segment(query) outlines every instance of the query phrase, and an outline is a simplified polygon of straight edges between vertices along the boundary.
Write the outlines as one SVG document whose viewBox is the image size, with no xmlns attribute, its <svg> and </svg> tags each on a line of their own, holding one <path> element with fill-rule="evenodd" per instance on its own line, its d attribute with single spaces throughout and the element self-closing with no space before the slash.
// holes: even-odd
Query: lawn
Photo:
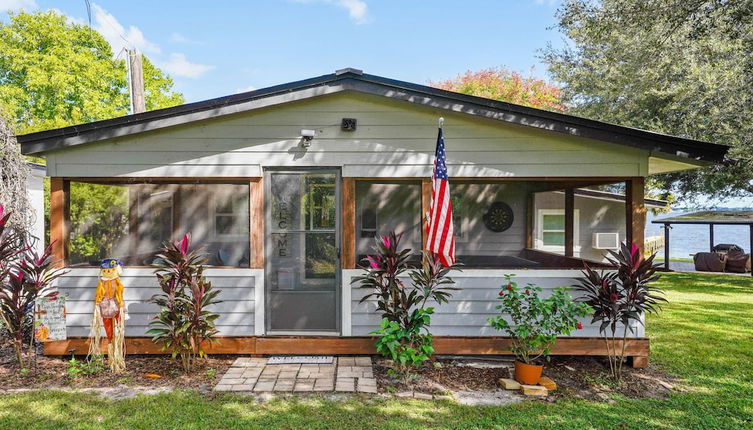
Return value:
<svg viewBox="0 0 753 430">
<path fill-rule="evenodd" d="M 181 392 L 116 401 L 105 400 L 92 396 L 59 392 L 40 392 L 0 396 L 0 429 L 125 429 L 158 428 L 162 429 L 309 428 L 386 428 L 390 429 L 453 428 L 643 429 L 648 428 L 675 429 L 730 429 L 753 428 L 753 281 L 747 277 L 688 274 L 668 274 L 660 281 L 670 302 L 662 315 L 648 317 L 648 332 L 652 342 L 652 361 L 683 380 L 682 392 L 663 400 L 615 398 L 613 403 L 580 400 L 560 401 L 554 404 L 535 401 L 504 407 L 466 407 L 447 402 L 388 399 L 327 401 L 316 398 L 270 402 L 259 405 L 244 397 L 227 395 L 211 399 L 194 392 Z"/>
</svg>

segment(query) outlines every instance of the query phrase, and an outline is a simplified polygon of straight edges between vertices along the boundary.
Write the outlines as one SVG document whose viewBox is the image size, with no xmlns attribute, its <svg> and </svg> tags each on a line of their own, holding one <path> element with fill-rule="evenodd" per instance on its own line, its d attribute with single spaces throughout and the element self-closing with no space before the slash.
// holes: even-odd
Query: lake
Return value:
<svg viewBox="0 0 753 430">
<path fill-rule="evenodd" d="M 709 251 L 709 227 L 705 225 L 689 225 L 675 224 L 670 231 L 670 258 L 689 258 L 689 254 Z M 750 241 L 749 226 L 745 225 L 738 226 L 734 225 L 715 225 L 714 230 L 714 237 L 716 244 L 735 244 L 743 248 L 746 252 L 750 251 Z M 652 220 L 665 218 L 695 211 L 672 211 L 654 216 L 650 211 L 647 216 L 646 236 L 660 235 L 663 231 L 663 224 L 651 224 Z M 658 256 L 663 257 L 663 249 Z"/>
</svg>

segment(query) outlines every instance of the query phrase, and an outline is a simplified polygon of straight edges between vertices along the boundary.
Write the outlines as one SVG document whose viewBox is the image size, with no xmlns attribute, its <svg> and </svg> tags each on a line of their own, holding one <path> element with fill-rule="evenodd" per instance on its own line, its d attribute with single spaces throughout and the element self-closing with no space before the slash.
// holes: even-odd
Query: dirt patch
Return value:
<svg viewBox="0 0 753 430">
<path fill-rule="evenodd" d="M 654 366 L 644 369 L 634 369 L 626 365 L 623 371 L 623 380 L 619 385 L 612 382 L 609 375 L 606 359 L 590 357 L 557 357 L 545 365 L 544 375 L 554 379 L 559 388 L 543 401 L 553 401 L 566 398 L 579 398 L 601 401 L 612 401 L 611 395 L 616 394 L 631 398 L 665 398 L 672 392 L 678 391 L 678 381 Z M 389 361 L 378 358 L 375 363 L 375 372 L 380 392 L 396 392 L 411 391 L 434 394 L 452 392 L 488 392 L 500 390 L 498 382 L 499 378 L 511 378 L 514 372 L 511 362 L 498 364 L 499 367 L 473 367 L 474 360 L 438 360 L 427 364 L 415 372 L 415 377 L 406 382 L 388 375 Z"/>
<path fill-rule="evenodd" d="M 198 360 L 194 370 L 184 374 L 179 362 L 168 355 L 130 355 L 126 357 L 126 372 L 116 375 L 105 369 L 90 375 L 80 374 L 71 374 L 69 361 L 71 357 L 49 357 L 38 355 L 27 373 L 22 374 L 17 367 L 13 353 L 9 348 L 0 348 L 0 389 L 35 388 L 51 388 L 60 387 L 75 388 L 98 387 L 113 387 L 121 385 L 147 387 L 174 387 L 195 388 L 203 391 L 211 389 L 238 356 L 211 356 L 206 359 Z M 144 376 L 148 374 L 159 375 L 156 379 Z M 83 361 L 85 357 L 77 356 L 76 360 Z"/>
</svg>

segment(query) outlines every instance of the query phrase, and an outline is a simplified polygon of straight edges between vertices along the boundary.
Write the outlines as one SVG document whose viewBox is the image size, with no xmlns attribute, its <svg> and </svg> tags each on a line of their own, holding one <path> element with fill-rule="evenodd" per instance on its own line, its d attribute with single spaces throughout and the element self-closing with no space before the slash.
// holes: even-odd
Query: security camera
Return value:
<svg viewBox="0 0 753 430">
<path fill-rule="evenodd" d="M 316 134 L 316 130 L 310 129 L 302 129 L 301 132 L 302 139 L 302 144 L 304 147 L 308 147 L 311 145 L 311 141 L 312 141 Z"/>
</svg>

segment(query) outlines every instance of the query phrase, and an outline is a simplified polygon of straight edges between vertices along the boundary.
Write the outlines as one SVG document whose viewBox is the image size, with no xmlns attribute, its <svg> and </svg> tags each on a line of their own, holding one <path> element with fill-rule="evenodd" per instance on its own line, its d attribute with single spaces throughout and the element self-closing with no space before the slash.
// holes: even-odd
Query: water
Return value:
<svg viewBox="0 0 753 430">
<path fill-rule="evenodd" d="M 693 254 L 699 252 L 706 252 L 710 251 L 709 238 L 709 225 L 702 225 L 673 224 L 670 233 L 670 258 L 688 258 Z M 714 230 L 714 238 L 715 244 L 735 244 L 743 248 L 746 252 L 750 251 L 750 240 L 749 225 L 715 225 Z M 663 224 L 651 224 L 652 220 L 665 218 L 690 213 L 686 211 L 670 211 L 672 212 L 655 215 L 649 212 L 647 216 L 646 236 L 662 235 L 663 229 Z M 659 253 L 659 257 L 663 257 L 663 249 Z"/>
</svg>

